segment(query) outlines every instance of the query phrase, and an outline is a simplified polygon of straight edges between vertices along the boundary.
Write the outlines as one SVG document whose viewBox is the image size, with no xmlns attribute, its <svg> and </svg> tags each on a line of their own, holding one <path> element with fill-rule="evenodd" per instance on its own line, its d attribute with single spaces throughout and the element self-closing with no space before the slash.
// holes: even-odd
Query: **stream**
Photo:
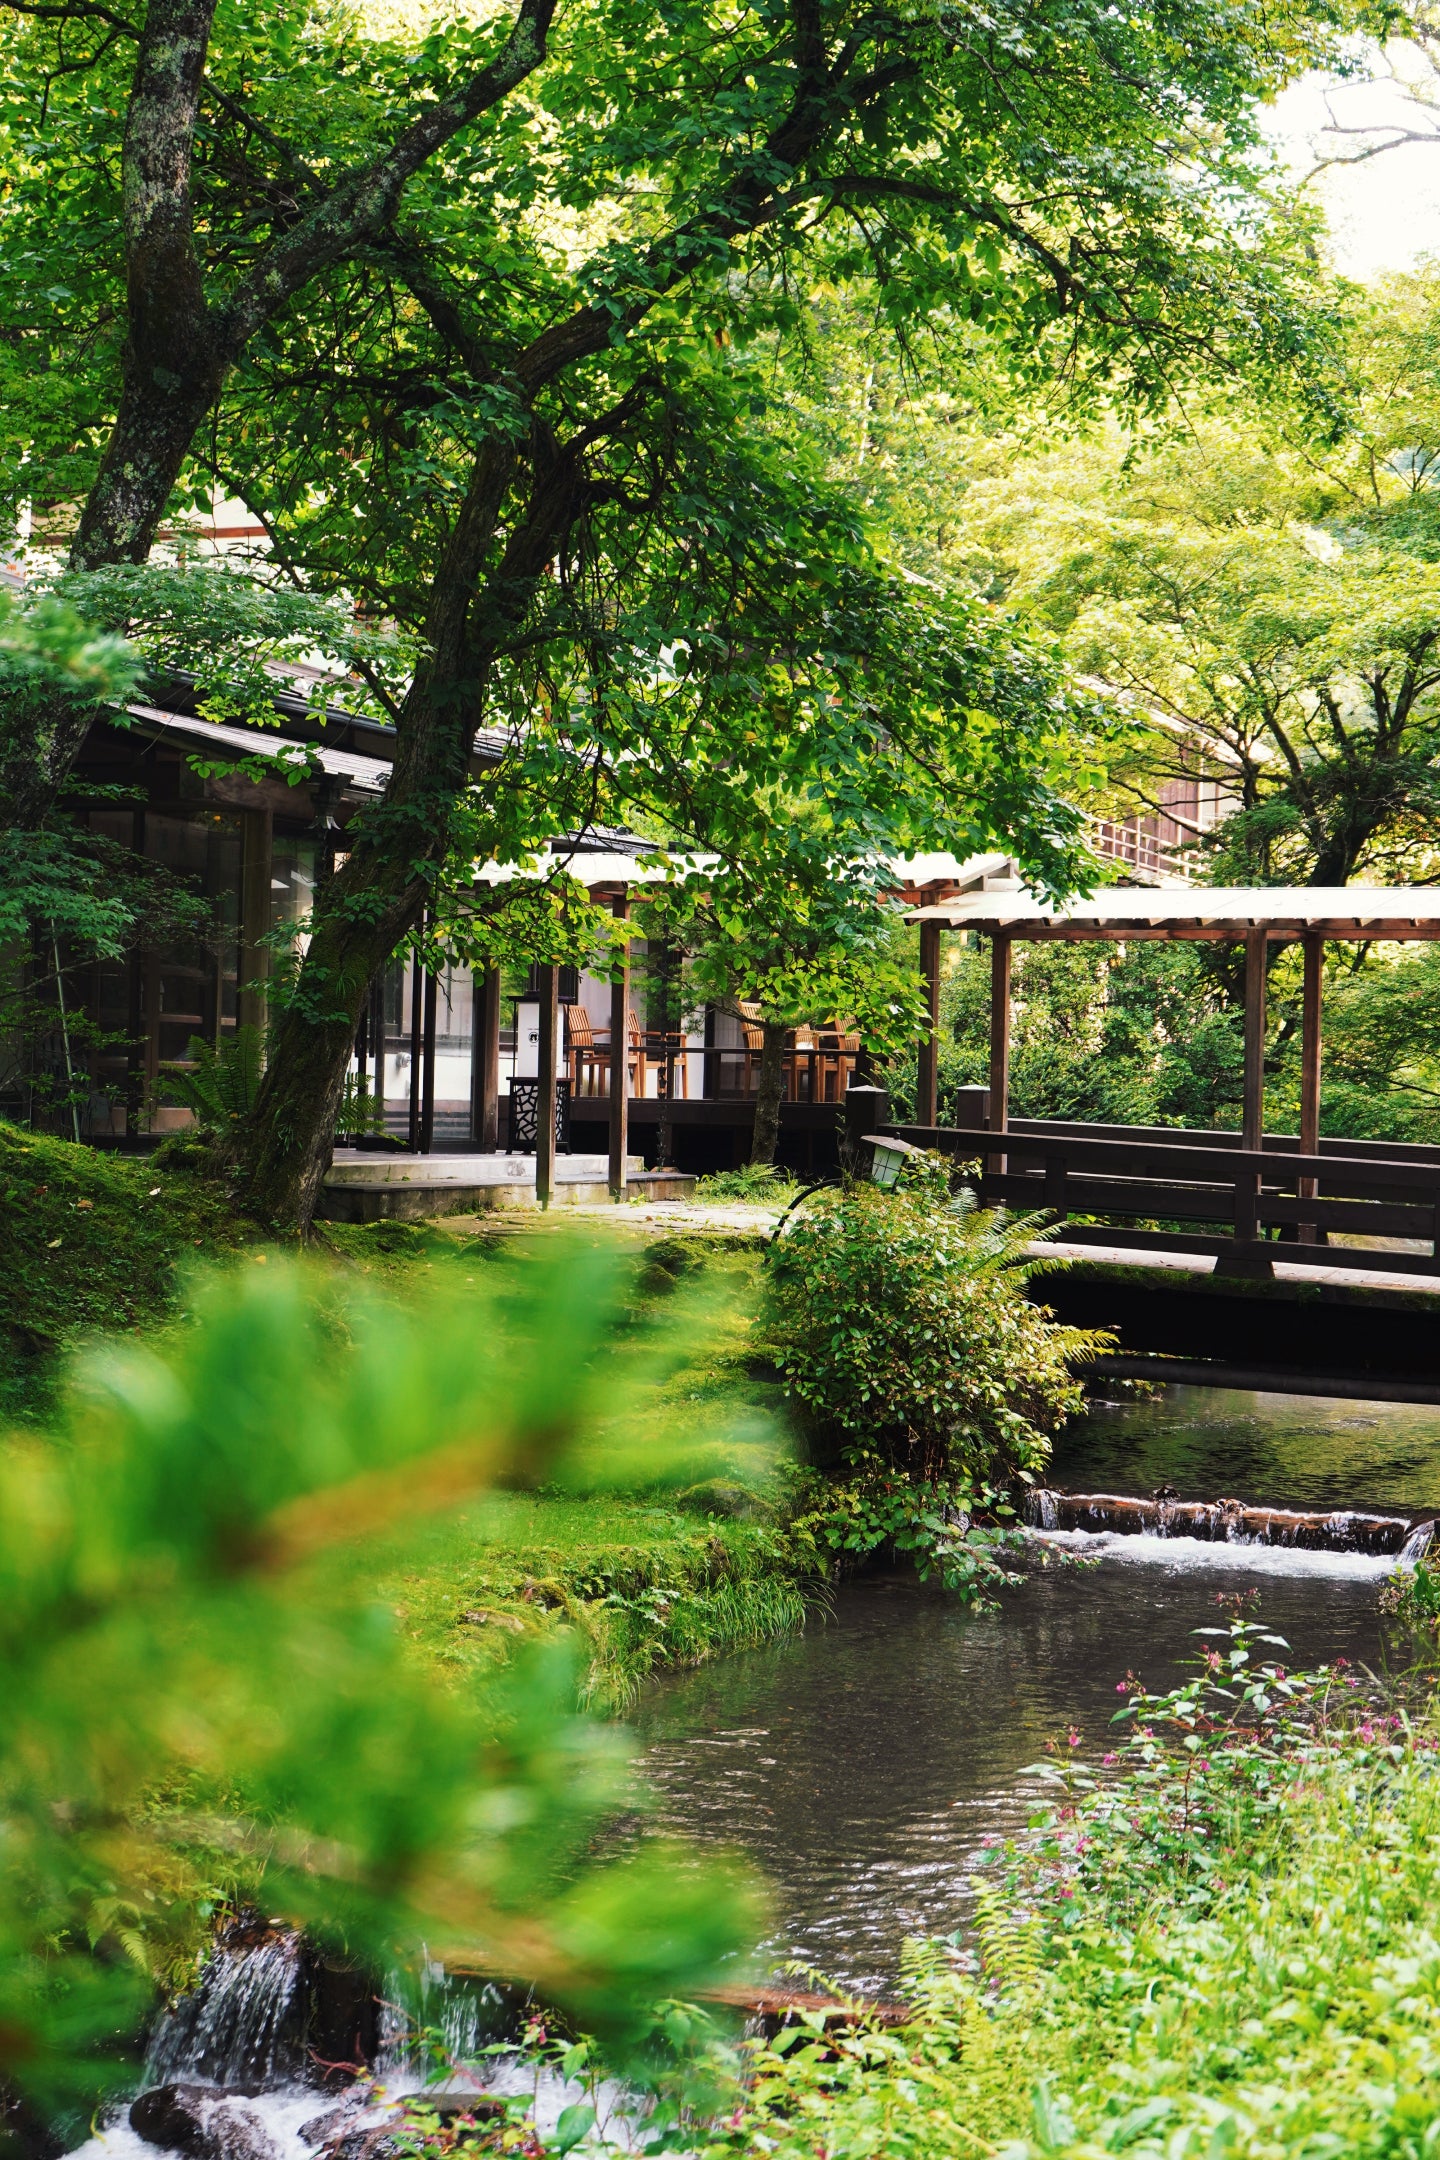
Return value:
<svg viewBox="0 0 1440 2160">
<path fill-rule="evenodd" d="M 1191 1630 L 1223 1623 L 1216 1596 L 1256 1588 L 1262 1617 L 1290 1643 L 1295 1665 L 1345 1657 L 1373 1665 L 1382 1653 L 1375 1592 L 1391 1561 L 1359 1554 L 1195 1543 L 1189 1537 L 1080 1539 L 1090 1564 L 1039 1571 L 994 1614 L 971 1616 L 907 1578 L 867 1578 L 841 1590 L 829 1620 L 814 1619 L 801 1637 L 654 1682 L 633 1715 L 662 1824 L 690 1838 L 750 1855 L 773 1884 L 773 1917 L 761 1958 L 775 1968 L 795 1959 L 857 1989 L 891 1989 L 906 1935 L 950 1932 L 967 1918 L 969 1876 L 986 1842 L 1023 1828 L 1039 1789 L 1025 1770 L 1073 1727 L 1092 1758 L 1112 1747 L 1118 1683 L 1132 1670 L 1154 1690 L 1173 1684 L 1196 1649 Z M 1184 1498 L 1228 1495 L 1320 1508 L 1436 1506 L 1440 1501 L 1440 1410 L 1182 1388 L 1150 1401 L 1096 1406 L 1066 1432 L 1050 1474 L 1055 1485 L 1143 1494 L 1168 1483 Z"/>
</svg>

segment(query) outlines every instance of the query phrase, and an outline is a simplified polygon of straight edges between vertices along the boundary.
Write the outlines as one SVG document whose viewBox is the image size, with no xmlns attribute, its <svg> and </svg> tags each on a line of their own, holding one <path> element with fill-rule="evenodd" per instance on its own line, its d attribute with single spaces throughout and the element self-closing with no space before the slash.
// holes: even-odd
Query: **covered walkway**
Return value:
<svg viewBox="0 0 1440 2160">
<path fill-rule="evenodd" d="M 1015 885 L 947 899 L 915 909 L 932 1016 L 932 1035 L 921 1051 L 917 1125 L 906 1132 L 954 1152 L 979 1152 L 985 1200 L 1093 1218 L 1066 1231 L 1081 1242 L 1117 1244 L 1110 1222 L 1127 1222 L 1126 1249 L 1210 1254 L 1224 1273 L 1272 1275 L 1278 1237 L 1306 1245 L 1312 1266 L 1382 1267 L 1391 1272 L 1434 1273 L 1440 1265 L 1440 1148 L 1320 1138 L 1325 944 L 1440 938 L 1440 891 L 1413 887 L 1111 889 L 1057 908 Z M 1243 1106 L 1240 1132 L 1125 1127 L 1010 1118 L 1013 947 L 1016 941 L 1227 941 L 1243 946 L 1245 994 Z M 942 1128 L 937 1121 L 935 1040 L 943 934 L 960 929 L 979 934 L 991 944 L 990 1083 L 972 1106 L 973 1124 Z M 1301 1126 L 1298 1136 L 1267 1135 L 1265 1128 L 1264 1061 L 1269 953 L 1292 941 L 1304 949 Z M 1387 1240 L 1388 1249 L 1331 1245 L 1331 1236 Z M 993 1143 L 976 1150 L 977 1127 Z"/>
</svg>

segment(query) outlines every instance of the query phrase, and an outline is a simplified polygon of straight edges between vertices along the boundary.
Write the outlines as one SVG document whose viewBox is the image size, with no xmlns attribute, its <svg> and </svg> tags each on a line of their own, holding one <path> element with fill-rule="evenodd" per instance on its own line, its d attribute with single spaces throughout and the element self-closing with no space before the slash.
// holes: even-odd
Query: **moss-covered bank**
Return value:
<svg viewBox="0 0 1440 2160">
<path fill-rule="evenodd" d="M 755 1301 L 756 1240 L 730 1233 L 655 1240 L 630 1230 L 637 1254 L 637 1308 L 655 1316 L 678 1289 L 703 1287 L 704 1326 L 688 1318 L 678 1356 L 656 1374 L 647 1409 L 654 1421 L 715 1434 L 715 1475 L 682 1496 L 614 1493 L 580 1500 L 538 1495 L 513 1498 L 436 1526 L 427 1571 L 392 1578 L 382 1549 L 371 1556 L 380 1595 L 400 1611 L 417 1656 L 463 1675 L 502 1660 L 516 1640 L 570 1625 L 586 1645 L 589 1697 L 603 1707 L 623 1704 L 648 1671 L 767 1640 L 802 1623 L 819 1564 L 812 1545 L 791 1531 L 769 1476 L 778 1429 L 778 1390 L 754 1369 L 747 1336 Z M 164 1159 L 109 1154 L 0 1122 L 0 1416 L 11 1423 L 43 1421 L 53 1407 L 68 1356 L 92 1336 L 158 1329 L 184 1316 L 186 1282 L 197 1266 L 266 1264 L 261 1232 L 234 1208 L 222 1186 Z M 390 1223 L 323 1227 L 317 1247 L 341 1273 L 368 1276 L 391 1294 L 446 1276 L 462 1285 L 510 1262 L 532 1237 L 577 1233 L 572 1224 L 524 1220 L 512 1226 Z M 629 1226 L 592 1225 L 580 1234 L 610 1241 Z"/>
<path fill-rule="evenodd" d="M 230 1258 L 258 1240 L 258 1232 L 231 1208 L 221 1187 L 184 1171 L 162 1169 L 148 1158 L 110 1154 L 0 1122 L 0 1414 L 12 1420 L 40 1416 L 49 1405 L 65 1356 L 85 1335 L 151 1327 L 178 1309 L 186 1268 L 198 1260 Z"/>
</svg>

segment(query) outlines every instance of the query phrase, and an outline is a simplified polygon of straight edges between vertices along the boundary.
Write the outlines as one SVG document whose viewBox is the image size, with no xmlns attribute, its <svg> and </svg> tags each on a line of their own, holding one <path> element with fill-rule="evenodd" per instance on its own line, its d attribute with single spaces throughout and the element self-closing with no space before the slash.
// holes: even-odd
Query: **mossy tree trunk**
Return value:
<svg viewBox="0 0 1440 2160">
<path fill-rule="evenodd" d="M 310 942 L 294 988 L 285 996 L 271 1037 L 270 1061 L 255 1108 L 240 1138 L 240 1167 L 248 1204 L 276 1226 L 308 1233 L 327 1164 L 362 1005 L 374 976 L 418 923 L 443 864 L 457 807 L 463 795 L 486 682 L 498 654 L 528 610 L 537 583 L 572 521 L 582 495 L 579 458 L 563 450 L 547 460 L 490 576 L 482 571 L 518 463 L 514 448 L 494 444 L 481 453 L 432 588 L 426 652 L 399 715 L 397 755 L 383 804 L 357 824 L 347 861 L 318 893 Z"/>
</svg>

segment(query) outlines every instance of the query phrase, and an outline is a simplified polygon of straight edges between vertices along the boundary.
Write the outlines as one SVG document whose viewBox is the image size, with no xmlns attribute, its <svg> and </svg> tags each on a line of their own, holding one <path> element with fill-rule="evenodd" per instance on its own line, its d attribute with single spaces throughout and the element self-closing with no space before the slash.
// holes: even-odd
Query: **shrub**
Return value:
<svg viewBox="0 0 1440 2160">
<path fill-rule="evenodd" d="M 100 1343 L 88 1354 L 54 1437 L 0 1448 L 0 2082 L 54 2122 L 124 2073 L 93 2053 L 140 2020 L 149 1992 L 140 1967 L 166 1968 L 197 1907 L 212 1900 L 217 1863 L 244 1876 L 267 1912 L 342 1942 L 357 1961 L 418 1963 L 426 1945 L 535 1984 L 591 2021 L 643 2029 L 654 2000 L 709 1980 L 746 1939 L 751 1904 L 727 1873 L 648 1840 L 625 1851 L 599 1840 L 602 1827 L 635 1804 L 616 1734 L 576 1717 L 573 1651 L 559 1639 L 520 1645 L 480 1694 L 421 1671 L 373 1579 L 381 1540 L 390 1566 L 414 1567 L 434 1525 L 496 1487 L 548 1485 L 565 1494 L 695 1482 L 696 1453 L 635 1437 L 644 1373 L 636 1364 L 630 1271 L 618 1256 L 557 1239 L 468 1291 L 436 1283 L 401 1307 L 271 1251 L 191 1287 L 192 1321 L 156 1344 Z M 736 1598 L 732 1629 L 756 1624 Z"/>
<path fill-rule="evenodd" d="M 1048 1459 L 1050 1436 L 1083 1399 L 1066 1361 L 1093 1353 L 1096 1337 L 1057 1325 L 1024 1294 L 1036 1224 L 958 1205 L 938 1206 L 931 1192 L 855 1185 L 815 1202 L 770 1251 L 763 1308 L 768 1342 L 792 1400 L 799 1406 L 815 1460 L 874 1458 L 916 1485 L 941 1486 L 956 1480 L 997 1486 L 1038 1471 Z"/>
<path fill-rule="evenodd" d="M 792 1174 L 773 1165 L 752 1163 L 733 1169 L 710 1174 L 697 1181 L 696 1198 L 708 1202 L 750 1202 L 766 1205 L 780 1205 L 791 1199 L 798 1188 Z"/>
</svg>

